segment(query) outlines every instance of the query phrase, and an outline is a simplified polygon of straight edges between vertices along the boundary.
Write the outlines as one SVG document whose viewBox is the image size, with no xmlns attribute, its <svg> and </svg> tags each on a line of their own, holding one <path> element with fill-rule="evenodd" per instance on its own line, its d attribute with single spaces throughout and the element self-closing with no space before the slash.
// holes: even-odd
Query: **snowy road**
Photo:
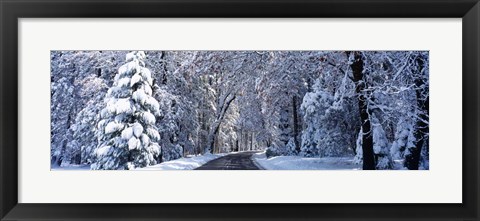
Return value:
<svg viewBox="0 0 480 221">
<path fill-rule="evenodd" d="M 258 170 L 261 169 L 257 167 L 254 163 L 251 158 L 253 154 L 257 153 L 255 152 L 242 152 L 238 153 L 235 153 L 224 156 L 211 161 L 195 169 L 198 170 Z"/>
</svg>

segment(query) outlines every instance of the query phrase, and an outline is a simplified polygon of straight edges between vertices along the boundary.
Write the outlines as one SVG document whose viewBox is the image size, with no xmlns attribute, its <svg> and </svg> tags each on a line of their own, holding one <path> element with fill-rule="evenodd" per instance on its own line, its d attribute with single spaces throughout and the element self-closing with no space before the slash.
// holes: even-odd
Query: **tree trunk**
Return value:
<svg viewBox="0 0 480 221">
<path fill-rule="evenodd" d="M 364 80 L 364 64 L 363 57 L 361 52 L 352 52 L 354 56 L 354 60 L 350 66 L 352 70 L 353 74 L 353 79 L 356 86 L 356 94 L 357 94 L 359 110 L 363 133 L 362 136 L 363 165 L 363 170 L 375 170 L 375 163 L 373 147 L 373 138 L 371 128 L 371 123 L 369 117 L 370 114 L 368 109 L 367 102 L 367 97 L 369 92 L 363 92 L 366 87 L 366 83 Z M 351 52 L 347 52 L 347 56 L 349 57 Z"/>
<path fill-rule="evenodd" d="M 208 149 L 207 149 L 211 154 L 213 150 L 216 138 L 216 134 L 217 134 L 220 127 L 221 122 L 222 122 L 229 107 L 234 100 L 235 100 L 236 96 L 234 95 L 230 96 L 229 94 L 225 96 L 219 111 L 217 111 L 217 114 L 215 122 L 211 125 L 210 131 L 207 140 L 207 145 Z"/>
<path fill-rule="evenodd" d="M 279 131 L 280 129 L 279 140 L 284 144 L 282 145 L 287 145 L 290 138 L 291 138 L 292 134 L 291 124 L 290 119 L 291 115 L 289 113 L 290 108 L 287 106 L 283 108 L 282 109 L 280 114 L 279 125 Z"/>
<path fill-rule="evenodd" d="M 252 133 L 251 131 L 251 137 L 250 150 L 253 150 L 254 134 L 253 131 Z"/>
<path fill-rule="evenodd" d="M 212 127 L 209 134 L 207 138 L 207 149 L 206 151 L 210 152 L 208 153 L 213 153 L 214 151 L 216 139 L 216 135 L 218 131 L 220 126 L 220 122 L 215 122 L 212 126 Z"/>
<path fill-rule="evenodd" d="M 300 152 L 300 146 L 298 137 L 299 133 L 298 120 L 297 103 L 297 97 L 295 94 L 292 99 L 293 113 L 293 134 L 295 146 L 296 151 L 299 152 Z"/>
<path fill-rule="evenodd" d="M 247 145 L 246 149 L 247 151 L 250 150 L 251 144 L 250 140 L 251 134 L 250 132 L 247 132 Z"/>
<path fill-rule="evenodd" d="M 220 140 L 218 139 L 218 135 L 220 131 L 220 127 L 218 131 L 217 129 L 217 133 L 215 135 L 215 144 L 214 142 L 215 148 L 214 147 L 215 152 L 213 153 L 219 153 L 220 151 Z"/>
<path fill-rule="evenodd" d="M 165 59 L 166 53 L 165 51 L 161 51 L 161 56 L 160 58 L 162 62 L 163 70 L 163 74 L 161 78 L 162 79 L 160 83 L 161 84 L 166 85 L 167 83 L 167 67 Z"/>
<path fill-rule="evenodd" d="M 248 132 L 249 131 L 245 132 L 244 137 L 244 142 L 245 140 L 244 145 L 243 147 L 242 150 L 243 151 L 247 150 L 248 146 Z"/>
<path fill-rule="evenodd" d="M 429 119 L 429 102 L 428 87 L 425 83 L 422 77 L 422 74 L 425 67 L 425 63 L 422 57 L 418 57 L 416 60 L 418 71 L 416 79 L 415 78 L 416 93 L 417 109 L 419 112 L 414 133 L 415 141 L 415 146 L 409 148 L 409 154 L 405 156 L 405 166 L 410 170 L 418 170 L 419 168 L 421 154 L 422 148 L 425 142 L 428 142 L 429 127 L 428 123 Z M 422 97 L 422 95 L 426 95 L 426 97 Z"/>
<path fill-rule="evenodd" d="M 243 142 L 244 138 L 243 140 L 243 129 L 240 129 L 239 139 L 238 150 L 237 152 L 240 152 L 242 150 Z"/>
</svg>

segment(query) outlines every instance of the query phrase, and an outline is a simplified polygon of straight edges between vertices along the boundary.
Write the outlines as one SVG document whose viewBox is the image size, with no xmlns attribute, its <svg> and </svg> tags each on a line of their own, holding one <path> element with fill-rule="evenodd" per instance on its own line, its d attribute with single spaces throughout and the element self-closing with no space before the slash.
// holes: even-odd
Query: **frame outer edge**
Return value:
<svg viewBox="0 0 480 221">
<path fill-rule="evenodd" d="M 463 192 L 462 196 L 463 200 L 463 204 L 465 212 L 464 217 L 467 220 L 479 220 L 480 178 L 479 174 L 480 168 L 479 142 L 480 110 L 480 69 L 479 65 L 480 59 L 480 4 L 478 1 L 464 16 L 462 20 L 462 57 L 462 70 L 463 74 L 462 78 L 462 108 L 463 130 L 462 134 L 463 164 L 462 168 Z"/>
<path fill-rule="evenodd" d="M 476 66 L 477 82 L 477 95 L 476 99 L 477 103 L 477 117 L 478 117 L 477 121 L 476 130 L 477 134 L 476 138 L 476 152 L 477 150 L 476 159 L 476 169 L 477 169 L 476 173 L 477 178 L 476 183 L 477 191 L 476 196 L 476 212 L 475 216 L 477 220 L 480 220 L 480 211 L 479 207 L 480 207 L 479 203 L 480 197 L 480 149 L 479 151 L 480 145 L 479 131 L 480 123 L 480 116 L 479 118 L 480 112 L 480 70 L 480 2 L 477 2 L 476 6 L 476 16 L 477 14 L 476 23 L 476 44 L 477 42 L 476 49 L 476 55 L 477 61 L 475 62 Z"/>
<path fill-rule="evenodd" d="M 3 37 L 4 29 L 0 27 L 0 107 L 4 107 L 3 98 L 3 93 L 1 89 L 3 85 L 3 72 L 4 74 L 3 67 L 3 59 L 4 55 L 3 44 Z M 0 167 L 0 182 L 3 182 L 4 178 L 3 165 L 4 155 L 3 151 L 4 147 L 3 142 L 3 133 L 2 129 L 4 128 L 3 119 L 3 112 L 4 111 L 0 112 L 0 160 L 1 158 Z M 0 183 L 0 219 L 4 218 L 5 213 L 3 192 L 5 191 L 3 183 Z M 3 7 L 4 2 L 0 0 L 0 26 L 4 26 L 4 22 L 3 16 L 4 18 Z"/>
<path fill-rule="evenodd" d="M 18 15 L 14 10 L 10 10 L 12 2 L 0 0 L 1 26 L 2 24 L 0 39 L 1 50 L 0 94 L 0 148 L 1 158 L 0 167 L 0 192 L 1 196 L 0 203 L 0 219 L 5 219 L 8 213 L 18 205 L 18 153 L 17 151 L 18 145 L 18 68 L 16 63 L 18 56 Z"/>
<path fill-rule="evenodd" d="M 0 27 L 0 88 L 0 106 L 1 110 L 0 115 L 0 171 L 0 217 L 1 220 L 5 216 L 9 209 L 6 205 L 5 198 L 5 194 L 6 190 L 5 185 L 5 172 L 6 172 L 4 164 L 5 164 L 4 139 L 4 133 L 3 129 L 5 128 L 4 121 L 4 114 L 3 107 L 5 106 L 3 97 L 4 97 L 3 89 L 4 80 L 3 80 L 5 72 L 4 70 L 3 59 L 6 53 L 4 50 L 4 35 L 5 29 Z M 5 17 L 4 12 L 4 1 L 0 0 L 0 25 L 3 27 L 5 26 L 4 17 Z"/>
<path fill-rule="evenodd" d="M 277 18 L 281 17 L 304 18 L 318 17 L 323 18 L 369 18 L 373 17 L 380 18 L 388 17 L 393 18 L 422 18 L 461 17 L 471 9 L 479 0 L 140 0 L 136 1 L 130 0 L 9 0 L 1 0 L 9 4 L 13 11 L 21 12 L 21 17 L 36 18 L 66 17 L 71 18 L 86 17 L 93 18 L 150 17 L 170 17 L 237 18 L 241 17 L 254 18 Z"/>
<path fill-rule="evenodd" d="M 0 23 L 2 27 L 0 29 L 0 54 L 2 58 L 0 60 L 0 133 L 0 179 L 0 219 L 24 219 L 29 215 L 24 213 L 20 217 L 16 217 L 11 213 L 7 215 L 8 212 L 16 212 L 13 210 L 20 210 L 24 205 L 18 204 L 18 177 L 17 173 L 18 169 L 18 156 L 17 151 L 18 143 L 17 139 L 18 119 L 18 95 L 17 64 L 8 61 L 15 61 L 18 57 L 18 26 L 17 19 L 19 16 L 17 11 L 9 11 L 9 5 L 12 6 L 12 1 L 8 1 L 0 0 Z M 463 65 L 464 71 L 469 71 L 474 73 L 468 79 L 464 77 L 463 81 L 467 87 L 463 87 L 463 93 L 470 99 L 466 100 L 462 95 L 464 101 L 474 101 L 470 111 L 464 110 L 464 121 L 466 116 L 472 117 L 468 129 L 472 129 L 468 134 L 470 138 L 468 147 L 473 149 L 468 153 L 475 153 L 468 155 L 463 155 L 467 161 L 463 166 L 469 166 L 470 171 L 468 174 L 464 172 L 464 182 L 466 175 L 470 175 L 469 184 L 464 184 L 464 187 L 471 187 L 471 191 L 478 191 L 475 193 L 469 193 L 472 197 L 465 197 L 465 191 L 463 199 L 470 199 L 463 211 L 462 218 L 458 217 L 453 220 L 479 220 L 479 214 L 478 204 L 480 188 L 479 184 L 480 178 L 478 175 L 479 169 L 479 161 L 480 157 L 478 149 L 480 139 L 478 132 L 478 128 L 480 124 L 479 114 L 480 106 L 479 102 L 480 96 L 480 92 L 479 88 L 480 82 L 479 76 L 480 34 L 479 23 L 480 25 L 480 5 L 478 2 L 465 14 L 464 21 L 469 20 L 462 25 L 465 29 L 467 24 L 471 34 L 469 38 L 463 37 L 463 60 L 469 59 Z M 33 219 L 44 219 L 47 217 L 36 217 Z M 468 39 L 468 47 L 464 45 Z M 15 33 L 9 32 L 10 30 L 14 30 Z M 463 33 L 467 33 L 464 28 Z M 46 2 L 41 0 L 37 2 Z M 467 83 L 469 79 L 471 83 Z"/>
<path fill-rule="evenodd" d="M 476 133 L 475 140 L 475 145 L 472 149 L 472 155 L 474 155 L 476 159 L 473 159 L 472 165 L 472 177 L 473 181 L 472 186 L 473 186 L 472 191 L 476 191 L 476 193 L 471 195 L 475 197 L 474 202 L 474 216 L 477 221 L 480 220 L 479 214 L 480 212 L 480 202 L 479 204 L 480 196 L 480 149 L 479 151 L 480 143 L 480 80 L 480 2 L 477 2 L 473 9 L 475 16 L 473 27 L 475 27 L 475 35 L 474 39 L 471 43 L 473 44 L 472 47 L 474 51 L 472 65 L 474 66 L 476 79 L 476 91 L 475 95 L 476 109 L 476 118 L 475 133 Z M 475 176 L 473 173 L 476 173 Z"/>
</svg>

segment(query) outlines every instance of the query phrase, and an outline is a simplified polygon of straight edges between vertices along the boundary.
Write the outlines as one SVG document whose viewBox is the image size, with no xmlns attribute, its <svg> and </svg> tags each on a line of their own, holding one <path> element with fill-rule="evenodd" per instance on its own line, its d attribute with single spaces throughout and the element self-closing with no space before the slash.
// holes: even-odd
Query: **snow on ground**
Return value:
<svg viewBox="0 0 480 221">
<path fill-rule="evenodd" d="M 150 166 L 143 168 L 138 168 L 135 170 L 191 170 L 196 168 L 210 161 L 223 156 L 227 155 L 225 152 L 220 154 L 207 154 L 196 156 L 191 156 L 161 163 L 156 165 Z M 51 168 L 52 171 L 73 170 L 90 170 L 90 165 L 70 165 L 61 167 L 57 166 Z"/>
<path fill-rule="evenodd" d="M 227 155 L 224 153 L 220 153 L 222 154 L 206 154 L 199 156 L 190 157 L 182 158 L 175 160 L 164 162 L 156 165 L 150 166 L 143 168 L 139 168 L 136 170 L 191 170 L 201 166 L 206 163 L 217 158 Z"/>
<path fill-rule="evenodd" d="M 51 167 L 51 171 L 55 171 L 68 170 L 90 170 L 90 165 L 69 165 L 67 166 L 62 166 L 64 167 L 57 166 L 53 166 Z"/>
<path fill-rule="evenodd" d="M 252 158 L 255 163 L 268 170 L 357 170 L 361 169 L 361 165 L 355 164 L 353 162 L 353 157 L 335 157 L 313 158 L 309 158 L 298 156 L 280 156 L 272 157 L 267 159 L 264 151 L 253 155 Z"/>
</svg>

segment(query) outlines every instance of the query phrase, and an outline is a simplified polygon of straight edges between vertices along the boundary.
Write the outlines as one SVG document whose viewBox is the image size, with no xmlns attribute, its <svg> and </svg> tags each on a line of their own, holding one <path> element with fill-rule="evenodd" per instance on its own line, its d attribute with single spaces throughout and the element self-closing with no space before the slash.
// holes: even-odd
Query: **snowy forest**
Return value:
<svg viewBox="0 0 480 221">
<path fill-rule="evenodd" d="M 372 170 L 429 170 L 429 51 L 51 51 L 51 170 L 120 170 L 215 169 L 319 170 L 323 169 Z"/>
</svg>

